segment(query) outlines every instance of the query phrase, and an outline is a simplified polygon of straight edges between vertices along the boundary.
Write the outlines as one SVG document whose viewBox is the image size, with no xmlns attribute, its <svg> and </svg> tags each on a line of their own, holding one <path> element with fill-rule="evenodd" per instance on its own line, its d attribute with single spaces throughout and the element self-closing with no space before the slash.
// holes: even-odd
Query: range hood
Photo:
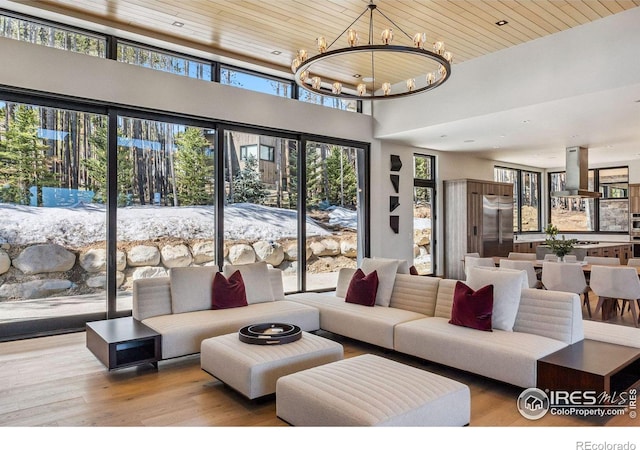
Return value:
<svg viewBox="0 0 640 450">
<path fill-rule="evenodd" d="M 582 147 L 568 147 L 566 150 L 566 167 L 565 190 L 552 192 L 550 196 L 555 197 L 590 198 L 601 198 L 601 193 L 588 190 L 588 148 Z"/>
</svg>

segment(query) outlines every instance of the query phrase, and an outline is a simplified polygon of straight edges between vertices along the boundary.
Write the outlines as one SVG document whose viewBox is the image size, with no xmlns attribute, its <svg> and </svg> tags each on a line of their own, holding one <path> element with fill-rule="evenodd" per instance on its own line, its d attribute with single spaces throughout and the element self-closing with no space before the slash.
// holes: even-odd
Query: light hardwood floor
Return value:
<svg viewBox="0 0 640 450">
<path fill-rule="evenodd" d="M 287 425 L 276 417 L 274 397 L 270 397 L 256 401 L 249 401 L 200 369 L 198 355 L 160 362 L 157 372 L 151 365 L 108 372 L 85 346 L 85 332 L 0 343 L 0 424 L 4 426 L 145 427 L 217 426 L 224 427 L 281 427 Z M 455 379 L 468 385 L 471 391 L 471 427 L 553 427 L 638 426 L 639 422 L 626 415 L 609 419 L 565 417 L 547 415 L 540 420 L 532 421 L 522 417 L 516 407 L 516 400 L 522 389 L 399 354 L 327 333 L 319 333 L 344 344 L 346 358 L 365 353 L 374 353 Z"/>
</svg>

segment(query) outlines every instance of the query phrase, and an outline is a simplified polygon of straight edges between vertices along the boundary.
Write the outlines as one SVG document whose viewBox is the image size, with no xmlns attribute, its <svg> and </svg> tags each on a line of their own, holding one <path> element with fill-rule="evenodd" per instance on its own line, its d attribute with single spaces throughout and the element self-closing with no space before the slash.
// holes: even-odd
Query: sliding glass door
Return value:
<svg viewBox="0 0 640 450">
<path fill-rule="evenodd" d="M 305 171 L 306 175 L 306 197 L 305 201 L 306 219 L 306 290 L 330 289 L 335 287 L 339 270 L 344 267 L 357 268 L 358 258 L 365 254 L 363 236 L 359 235 L 364 219 L 364 149 L 322 142 L 307 141 L 306 146 Z"/>
<path fill-rule="evenodd" d="M 131 309 L 131 291 L 133 282 L 138 279 L 168 276 L 169 270 L 174 267 L 216 265 L 215 240 L 215 165 L 215 130 L 187 124 L 137 118 L 120 115 L 118 119 L 117 158 L 117 288 L 118 310 Z"/>
<path fill-rule="evenodd" d="M 106 116 L 77 110 L 51 107 L 30 103 L 0 99 L 0 235 L 0 326 L 2 330 L 25 330 L 48 327 L 46 321 L 57 320 L 56 328 L 63 326 L 65 317 L 106 312 L 106 212 L 104 198 L 106 190 Z"/>
</svg>

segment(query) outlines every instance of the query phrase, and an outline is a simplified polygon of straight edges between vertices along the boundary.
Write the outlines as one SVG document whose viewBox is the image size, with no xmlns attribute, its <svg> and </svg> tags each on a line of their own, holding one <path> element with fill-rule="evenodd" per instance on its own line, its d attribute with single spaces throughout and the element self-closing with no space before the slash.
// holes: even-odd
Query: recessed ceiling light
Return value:
<svg viewBox="0 0 640 450">
<path fill-rule="evenodd" d="M 498 26 L 503 26 L 509 23 L 507 22 L 509 21 L 502 19 L 504 20 L 500 20 L 494 23 Z"/>
<path fill-rule="evenodd" d="M 446 138 L 447 136 L 448 135 L 444 134 L 439 137 L 441 138 Z"/>
<path fill-rule="evenodd" d="M 177 21 L 175 21 L 171 24 L 174 26 L 179 27 L 183 27 L 184 25 L 184 23 Z"/>
<path fill-rule="evenodd" d="M 361 78 L 361 74 L 356 73 L 356 74 L 353 75 L 354 78 Z"/>
<path fill-rule="evenodd" d="M 371 77 L 366 77 L 362 78 L 362 81 L 367 82 L 372 82 L 373 80 L 373 78 Z"/>
<path fill-rule="evenodd" d="M 470 140 L 466 140 L 463 142 L 468 143 L 472 143 L 476 141 L 472 139 L 468 139 Z"/>
<path fill-rule="evenodd" d="M 522 123 L 526 123 L 524 124 L 529 123 L 531 122 L 531 121 L 527 119 L 525 120 L 523 120 Z"/>
<path fill-rule="evenodd" d="M 271 52 L 271 54 L 278 55 L 282 54 L 281 53 L 281 51 L 280 51 L 275 50 Z"/>
</svg>

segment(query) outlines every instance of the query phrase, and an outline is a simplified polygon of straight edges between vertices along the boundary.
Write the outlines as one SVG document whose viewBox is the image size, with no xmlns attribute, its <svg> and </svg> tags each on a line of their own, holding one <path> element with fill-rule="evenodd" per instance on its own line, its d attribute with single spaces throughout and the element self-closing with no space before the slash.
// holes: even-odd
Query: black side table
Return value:
<svg viewBox="0 0 640 450">
<path fill-rule="evenodd" d="M 112 319 L 86 323 L 86 338 L 87 348 L 110 370 L 150 363 L 157 369 L 157 363 L 161 358 L 161 335 L 149 327 L 131 317 Z"/>
</svg>

